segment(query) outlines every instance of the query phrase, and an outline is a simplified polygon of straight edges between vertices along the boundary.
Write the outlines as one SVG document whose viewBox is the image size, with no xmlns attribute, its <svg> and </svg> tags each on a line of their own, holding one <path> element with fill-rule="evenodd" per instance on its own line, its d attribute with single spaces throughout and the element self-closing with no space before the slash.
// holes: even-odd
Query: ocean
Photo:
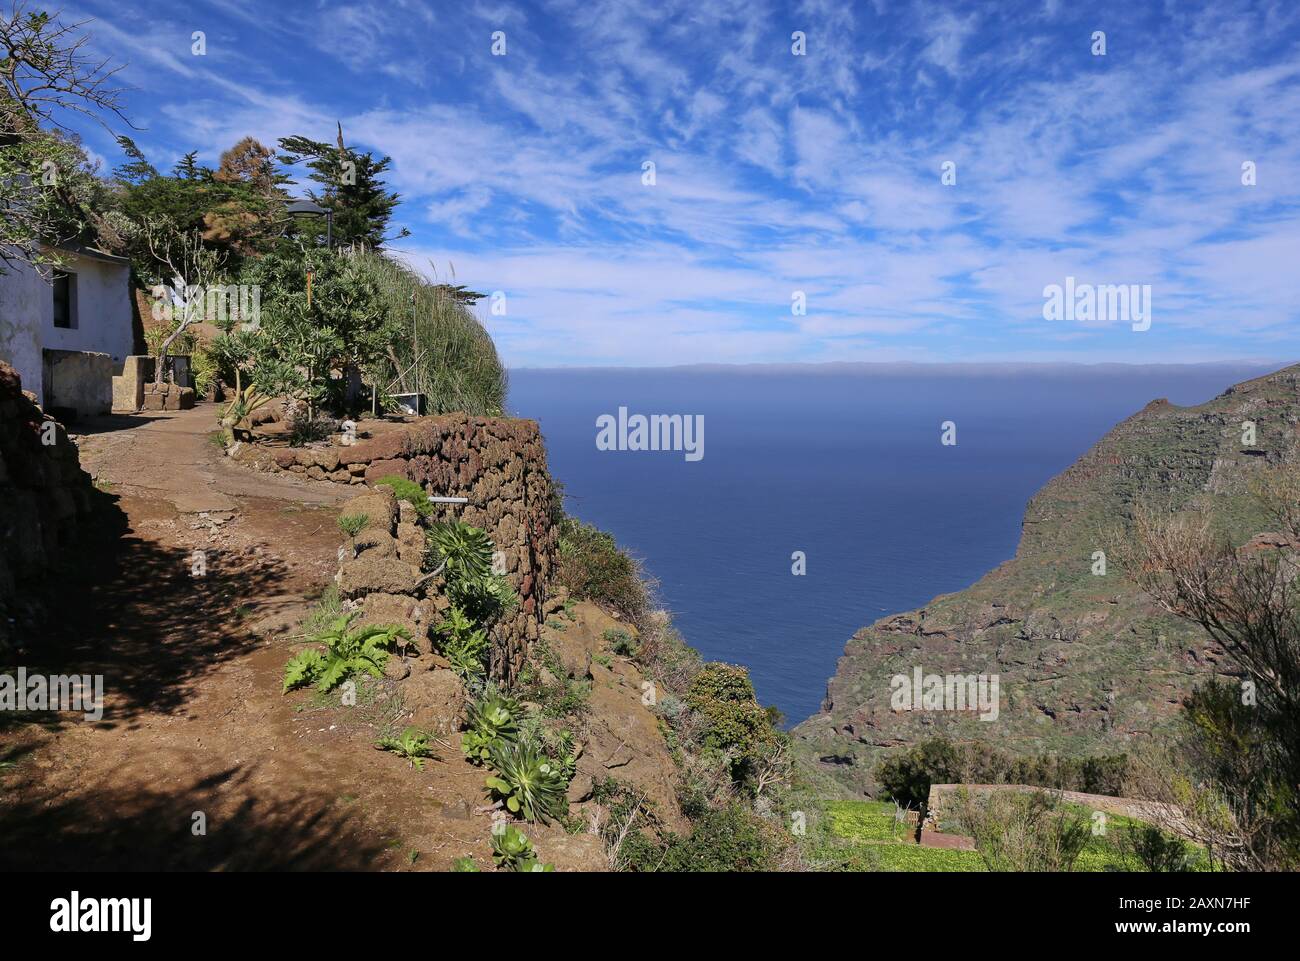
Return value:
<svg viewBox="0 0 1300 961">
<path fill-rule="evenodd" d="M 517 369 L 510 372 L 509 413 L 538 420 L 547 443 L 550 472 L 565 485 L 567 511 L 612 533 L 658 582 L 660 598 L 683 635 L 705 658 L 748 666 L 761 702 L 777 706 L 792 725 L 817 712 L 846 640 L 864 625 L 967 586 L 1014 553 L 1027 499 L 1120 421 L 1158 397 L 1182 405 L 1205 402 L 1236 383 L 1278 368 L 1236 365 L 982 367 L 903 365 L 837 365 L 781 368 Z M 704 427 L 692 450 L 635 450 L 635 415 L 682 414 Z M 598 447 L 598 417 L 613 425 Z M 801 551 L 805 573 L 794 574 Z"/>
</svg>

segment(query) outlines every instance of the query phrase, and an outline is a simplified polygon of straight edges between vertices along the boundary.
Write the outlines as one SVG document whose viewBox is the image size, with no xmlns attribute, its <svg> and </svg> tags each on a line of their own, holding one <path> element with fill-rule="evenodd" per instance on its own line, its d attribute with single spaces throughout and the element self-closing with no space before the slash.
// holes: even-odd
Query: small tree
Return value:
<svg viewBox="0 0 1300 961">
<path fill-rule="evenodd" d="M 120 67 L 86 53 L 90 37 L 81 30 L 88 21 L 65 22 L 44 12 L 30 12 L 22 2 L 14 4 L 8 13 L 0 12 L 0 271 L 25 263 L 39 268 L 58 261 L 44 251 L 44 245 L 93 236 L 96 242 L 115 239 L 116 230 L 101 212 L 104 190 L 68 122 L 73 114 L 87 116 L 106 126 L 105 117 L 125 120 L 120 109 L 121 89 L 112 80 Z"/>
<path fill-rule="evenodd" d="M 1200 626 L 1227 652 L 1243 674 L 1239 683 L 1212 681 L 1203 684 L 1184 705 L 1183 726 L 1170 758 L 1147 759 L 1144 786 L 1150 797 L 1170 803 L 1178 812 L 1176 828 L 1204 844 L 1229 868 L 1263 870 L 1293 869 L 1300 864 L 1300 555 L 1300 473 L 1286 465 L 1261 473 L 1252 490 L 1275 528 L 1275 536 L 1241 549 L 1212 527 L 1207 516 L 1193 512 L 1174 513 L 1143 504 L 1135 512 L 1133 538 L 1120 558 L 1128 574 L 1165 609 Z"/>
<path fill-rule="evenodd" d="M 153 288 L 155 319 L 174 324 L 159 348 L 154 381 L 162 382 L 168 348 L 191 324 L 203 320 L 207 291 L 220 282 L 224 260 L 220 253 L 206 246 L 197 231 L 181 232 L 168 220 L 156 220 L 145 224 L 145 234 L 150 254 L 164 270 L 171 284 L 159 284 Z"/>
</svg>

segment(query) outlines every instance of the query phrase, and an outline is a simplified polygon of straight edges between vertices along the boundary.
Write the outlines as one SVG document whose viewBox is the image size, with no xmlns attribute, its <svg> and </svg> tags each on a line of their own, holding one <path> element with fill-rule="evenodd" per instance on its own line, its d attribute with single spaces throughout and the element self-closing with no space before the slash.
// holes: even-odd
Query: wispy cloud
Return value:
<svg viewBox="0 0 1300 961">
<path fill-rule="evenodd" d="M 141 142 L 171 159 L 197 147 L 209 161 L 241 136 L 330 135 L 337 119 L 354 142 L 393 157 L 392 182 L 404 197 L 398 216 L 413 234 L 398 253 L 416 264 L 455 262 L 462 283 L 508 293 L 509 314 L 485 318 L 511 364 L 527 364 L 992 357 L 1133 360 L 1296 356 L 1300 345 L 1300 10 L 1283 2 L 1071 5 L 1042 0 L 1007 3 L 726 0 L 478 2 L 464 4 L 289 2 L 271 12 L 246 0 L 210 0 L 182 13 L 162 3 L 83 0 L 99 51 L 130 61 L 131 115 L 149 128 Z M 1042 288 L 1066 278 L 1153 285 L 1153 328 L 1139 334 L 1123 323 L 1072 326 L 1041 319 Z M 192 30 L 208 34 L 207 56 L 190 53 Z M 1093 31 L 1106 31 L 1107 56 L 1091 55 Z M 505 31 L 508 55 L 492 56 L 492 33 Z M 91 148 L 113 160 L 113 146 L 88 134 Z M 790 310 L 796 290 L 807 296 L 807 314 Z M 793 32 L 805 35 L 806 56 L 792 53 Z M 1244 162 L 1255 164 L 1257 184 L 1242 184 Z M 655 164 L 655 184 L 643 183 L 644 162 Z"/>
</svg>

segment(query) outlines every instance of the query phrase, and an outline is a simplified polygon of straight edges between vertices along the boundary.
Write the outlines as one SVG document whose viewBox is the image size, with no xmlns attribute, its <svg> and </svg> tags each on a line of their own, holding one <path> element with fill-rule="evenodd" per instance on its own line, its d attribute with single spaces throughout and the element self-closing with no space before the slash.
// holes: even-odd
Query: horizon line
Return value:
<svg viewBox="0 0 1300 961">
<path fill-rule="evenodd" d="M 1300 364 L 1300 360 L 1246 358 L 1207 361 L 1130 362 L 1116 361 L 835 361 L 811 362 L 754 362 L 732 363 L 705 362 L 668 365 L 598 364 L 543 366 L 507 366 L 507 372 L 525 372 L 670 371 L 689 372 L 730 371 L 759 373 L 787 371 L 846 371 L 866 369 L 900 369 L 957 370 L 973 372 L 989 372 L 1070 368 L 1137 370 L 1156 368 L 1215 368 L 1238 367 L 1283 369 Z"/>
</svg>

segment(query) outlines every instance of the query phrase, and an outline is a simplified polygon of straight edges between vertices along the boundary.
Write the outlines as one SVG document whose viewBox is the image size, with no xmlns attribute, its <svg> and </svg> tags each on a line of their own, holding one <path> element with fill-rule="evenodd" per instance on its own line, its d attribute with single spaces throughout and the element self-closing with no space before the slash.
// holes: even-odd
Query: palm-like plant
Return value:
<svg viewBox="0 0 1300 961">
<path fill-rule="evenodd" d="M 286 664 L 283 692 L 314 681 L 321 692 L 328 692 L 352 674 L 365 673 L 380 678 L 390 649 L 400 637 L 409 642 L 412 636 L 406 628 L 394 625 L 373 625 L 350 631 L 348 627 L 358 612 L 353 612 L 337 617 L 313 639 L 324 646 L 325 650 L 310 648 L 299 653 Z"/>
<path fill-rule="evenodd" d="M 567 808 L 567 785 L 556 764 L 547 758 L 531 743 L 519 742 L 511 744 L 498 741 L 489 746 L 490 763 L 496 774 L 485 780 L 485 786 L 497 797 L 504 801 L 506 808 L 513 813 L 520 814 L 529 821 L 545 821 L 560 816 Z"/>
</svg>

